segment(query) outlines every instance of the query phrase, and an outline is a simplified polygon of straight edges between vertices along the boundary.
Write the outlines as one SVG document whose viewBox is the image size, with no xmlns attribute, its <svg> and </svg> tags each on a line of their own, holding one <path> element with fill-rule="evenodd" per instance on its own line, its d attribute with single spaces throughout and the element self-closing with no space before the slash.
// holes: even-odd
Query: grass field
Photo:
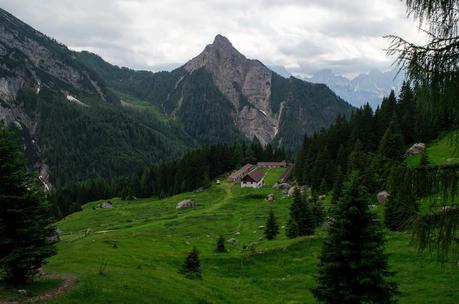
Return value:
<svg viewBox="0 0 459 304">
<path fill-rule="evenodd" d="M 438 165 L 455 164 L 459 163 L 459 151 L 457 151 L 457 144 L 455 144 L 459 139 L 459 131 L 455 131 L 447 134 L 441 137 L 435 141 L 427 145 L 427 154 L 430 161 L 432 165 Z M 412 167 L 414 167 L 418 165 L 420 161 L 421 155 L 419 154 L 407 158 L 407 164 Z"/>
<path fill-rule="evenodd" d="M 52 258 L 46 268 L 50 272 L 70 273 L 76 275 L 80 281 L 77 287 L 66 294 L 46 303 L 315 303 L 309 289 L 315 285 L 316 268 L 322 240 L 326 232 L 319 230 L 315 236 L 292 239 L 286 239 L 284 226 L 278 240 L 268 241 L 263 239 L 263 229 L 269 209 L 273 209 L 281 226 L 286 225 L 291 198 L 287 198 L 280 192 L 272 189 L 272 185 L 283 171 L 278 168 L 267 171 L 266 186 L 261 190 L 243 188 L 225 181 L 198 193 L 186 193 L 162 200 L 152 199 L 141 199 L 130 202 L 112 198 L 113 209 L 94 208 L 101 202 L 93 202 L 85 205 L 83 211 L 74 214 L 59 222 L 58 226 L 64 233 L 63 239 L 58 245 L 58 254 Z M 449 263 L 442 268 L 432 257 L 417 254 L 415 248 L 410 245 L 410 236 L 402 233 L 387 233 L 387 250 L 390 254 L 391 269 L 397 272 L 396 277 L 401 293 L 398 298 L 400 303 L 459 303 L 459 268 Z M 178 273 L 186 255 L 195 245 L 200 252 L 203 280 L 191 280 Z M 218 235 L 238 239 L 235 245 L 226 244 L 229 253 L 215 253 L 214 249 Z M 187 198 L 194 198 L 198 205 L 195 209 L 175 210 L 176 203 Z M 265 201 L 264 195 L 274 192 L 276 199 L 273 203 Z"/>
</svg>

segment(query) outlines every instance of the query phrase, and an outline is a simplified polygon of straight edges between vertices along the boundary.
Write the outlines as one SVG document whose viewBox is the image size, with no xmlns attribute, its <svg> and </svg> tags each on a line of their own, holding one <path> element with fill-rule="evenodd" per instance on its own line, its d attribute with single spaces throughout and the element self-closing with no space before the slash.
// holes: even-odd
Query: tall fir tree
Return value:
<svg viewBox="0 0 459 304">
<path fill-rule="evenodd" d="M 277 223 L 277 220 L 272 209 L 271 209 L 268 216 L 264 232 L 266 239 L 271 240 L 272 240 L 276 239 L 279 232 L 279 227 Z"/>
<path fill-rule="evenodd" d="M 397 161 L 401 159 L 403 155 L 404 151 L 404 141 L 403 137 L 398 120 L 398 115 L 394 114 L 391 121 L 382 138 L 381 139 L 378 150 L 379 157 L 388 160 L 393 160 Z"/>
<path fill-rule="evenodd" d="M 334 209 L 328 233 L 322 247 L 317 280 L 318 284 L 312 291 L 318 301 L 324 303 L 394 303 L 394 296 L 397 291 L 397 284 L 389 278 L 394 274 L 388 270 L 388 257 L 384 252 L 384 237 L 382 228 L 369 209 L 366 197 L 366 190 L 362 185 L 358 172 L 354 172 L 350 177 L 345 186 L 342 197 Z"/>
<path fill-rule="evenodd" d="M 14 139 L 13 134 L 0 124 L 0 244 L 0 273 L 6 281 L 15 284 L 24 284 L 35 275 L 48 258 L 56 253 L 54 241 L 55 231 L 51 221 L 47 202 L 41 189 L 39 189 L 26 168 L 23 154 Z"/>
</svg>

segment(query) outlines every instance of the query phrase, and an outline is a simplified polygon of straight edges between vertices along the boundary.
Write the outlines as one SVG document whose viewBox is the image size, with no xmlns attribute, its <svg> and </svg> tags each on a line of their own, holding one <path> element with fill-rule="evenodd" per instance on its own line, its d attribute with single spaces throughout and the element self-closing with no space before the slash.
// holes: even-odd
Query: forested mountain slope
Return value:
<svg viewBox="0 0 459 304">
<path fill-rule="evenodd" d="M 293 78 L 286 79 L 271 71 L 259 61 L 248 59 L 236 50 L 225 37 L 217 35 L 213 44 L 207 46 L 203 52 L 183 66 L 171 72 L 136 71 L 111 65 L 96 55 L 86 52 L 75 52 L 32 28 L 5 11 L 0 10 L 0 119 L 18 130 L 25 146 L 30 167 L 35 169 L 45 186 L 59 186 L 80 180 L 98 177 L 107 178 L 129 174 L 146 166 L 176 157 L 189 148 L 201 145 L 257 139 L 263 146 L 270 143 L 292 150 L 298 147 L 304 134 L 314 132 L 332 123 L 338 115 L 349 115 L 353 107 L 343 101 L 324 85 L 313 84 Z"/>
<path fill-rule="evenodd" d="M 185 142 L 194 143 L 180 128 L 166 122 L 153 118 L 151 113 L 123 107 L 118 97 L 106 88 L 105 84 L 93 71 L 77 61 L 73 53 L 64 46 L 36 31 L 4 11 L 0 10 L 0 119 L 19 131 L 24 142 L 30 166 L 37 170 L 43 183 L 60 185 L 77 180 L 96 176 L 109 177 L 130 172 L 165 158 L 171 158 L 178 155 L 185 147 Z"/>
</svg>

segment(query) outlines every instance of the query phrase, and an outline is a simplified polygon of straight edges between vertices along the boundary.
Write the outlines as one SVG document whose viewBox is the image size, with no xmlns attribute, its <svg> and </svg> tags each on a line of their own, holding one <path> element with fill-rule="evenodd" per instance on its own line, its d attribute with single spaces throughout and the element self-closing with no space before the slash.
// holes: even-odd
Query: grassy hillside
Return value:
<svg viewBox="0 0 459 304">
<path fill-rule="evenodd" d="M 97 207 L 100 202 L 93 202 L 85 205 L 83 211 L 74 214 L 59 222 L 58 226 L 65 234 L 58 246 L 58 255 L 52 258 L 47 266 L 47 271 L 74 274 L 81 280 L 76 288 L 63 296 L 46 303 L 313 303 L 314 299 L 309 290 L 315 283 L 316 268 L 324 231 L 320 229 L 316 236 L 291 240 L 284 237 L 290 199 L 270 187 L 283 172 L 279 168 L 267 171 L 267 185 L 261 190 L 241 188 L 225 181 L 220 185 L 214 184 L 203 192 L 186 193 L 162 200 L 150 199 L 127 201 L 112 198 L 114 209 L 101 209 Z M 397 272 L 396 278 L 400 286 L 399 303 L 459 303 L 459 268 L 449 264 L 443 268 L 431 257 L 417 255 L 416 250 L 409 244 L 410 236 L 402 233 L 387 233 L 387 250 L 391 254 L 390 263 L 392 270 Z M 201 254 L 202 280 L 188 280 L 178 273 L 186 255 L 196 245 Z M 282 228 L 279 240 L 269 241 L 263 239 L 263 226 L 270 208 L 274 210 Z M 219 234 L 239 240 L 234 246 L 226 243 L 229 253 L 218 253 L 213 252 Z M 175 210 L 176 203 L 187 198 L 194 198 L 198 205 L 195 209 Z M 272 192 L 277 196 L 274 202 L 264 201 L 264 195 Z"/>
<path fill-rule="evenodd" d="M 457 144 L 454 144 L 455 141 L 459 140 L 459 131 L 455 131 L 447 134 L 439 138 L 433 142 L 427 145 L 427 154 L 430 162 L 434 165 L 438 165 L 455 164 L 459 163 L 459 151 L 457 151 Z M 410 157 L 406 160 L 409 166 L 414 167 L 418 165 L 420 161 L 421 155 L 418 154 Z"/>
</svg>

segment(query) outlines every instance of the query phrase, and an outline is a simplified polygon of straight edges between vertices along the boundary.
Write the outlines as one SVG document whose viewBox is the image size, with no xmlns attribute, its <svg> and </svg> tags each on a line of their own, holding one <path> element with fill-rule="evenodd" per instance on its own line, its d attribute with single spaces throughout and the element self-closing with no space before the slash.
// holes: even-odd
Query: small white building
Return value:
<svg viewBox="0 0 459 304">
<path fill-rule="evenodd" d="M 262 188 L 264 184 L 264 175 L 262 171 L 257 170 L 253 170 L 244 176 L 241 180 L 241 188 L 247 188 L 245 187 L 254 188 Z"/>
</svg>

